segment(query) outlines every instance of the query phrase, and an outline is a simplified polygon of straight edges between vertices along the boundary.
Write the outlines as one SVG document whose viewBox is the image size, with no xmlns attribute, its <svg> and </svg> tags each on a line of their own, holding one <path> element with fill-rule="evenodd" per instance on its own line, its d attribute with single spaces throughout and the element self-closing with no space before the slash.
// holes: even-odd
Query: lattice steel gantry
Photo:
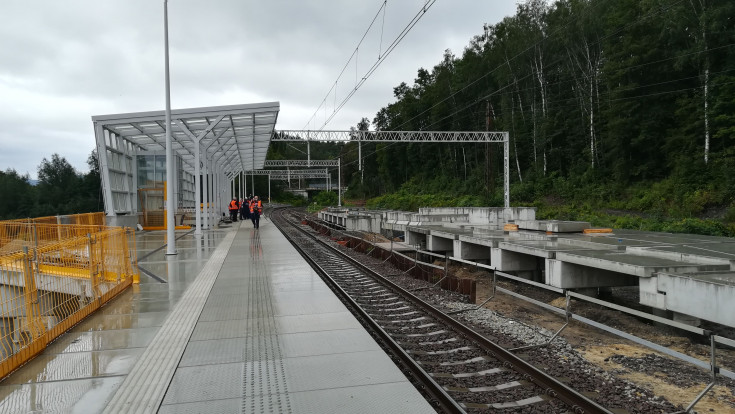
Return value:
<svg viewBox="0 0 735 414">
<path fill-rule="evenodd" d="M 503 143 L 504 151 L 504 204 L 506 208 L 510 207 L 509 180 L 509 131 L 491 131 L 487 132 L 475 131 L 375 131 L 343 130 L 280 130 L 274 132 L 270 141 L 307 142 L 307 158 L 310 163 L 310 149 L 309 145 L 310 141 L 325 142 L 358 142 L 360 169 L 362 160 L 361 153 L 361 142 L 417 142 L 440 143 Z"/>
</svg>

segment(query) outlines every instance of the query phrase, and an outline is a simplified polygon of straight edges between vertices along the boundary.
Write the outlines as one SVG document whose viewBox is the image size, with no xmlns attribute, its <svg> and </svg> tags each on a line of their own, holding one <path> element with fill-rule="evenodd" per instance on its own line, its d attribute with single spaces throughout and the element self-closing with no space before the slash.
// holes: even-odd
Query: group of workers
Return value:
<svg viewBox="0 0 735 414">
<path fill-rule="evenodd" d="M 241 198 L 238 202 L 237 198 L 233 198 L 229 205 L 230 218 L 233 222 L 237 222 L 238 215 L 241 220 L 250 219 L 252 222 L 255 229 L 259 228 L 259 219 L 262 214 L 263 209 L 262 206 L 262 201 L 256 196 L 251 196 L 245 199 Z"/>
</svg>

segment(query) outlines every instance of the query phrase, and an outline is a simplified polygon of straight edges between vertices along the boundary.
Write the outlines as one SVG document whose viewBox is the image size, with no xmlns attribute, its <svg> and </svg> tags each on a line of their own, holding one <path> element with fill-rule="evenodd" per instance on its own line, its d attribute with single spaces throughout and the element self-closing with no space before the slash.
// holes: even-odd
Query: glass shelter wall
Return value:
<svg viewBox="0 0 735 414">
<path fill-rule="evenodd" d="M 165 202 L 164 198 L 166 174 L 166 154 L 162 151 L 141 153 L 137 154 L 137 190 L 138 194 L 137 211 L 143 214 L 153 211 L 165 211 Z M 195 196 L 195 176 L 184 169 L 184 163 L 180 156 L 176 155 L 174 176 L 178 179 L 174 183 L 174 203 L 177 207 L 177 210 L 193 208 Z"/>
</svg>

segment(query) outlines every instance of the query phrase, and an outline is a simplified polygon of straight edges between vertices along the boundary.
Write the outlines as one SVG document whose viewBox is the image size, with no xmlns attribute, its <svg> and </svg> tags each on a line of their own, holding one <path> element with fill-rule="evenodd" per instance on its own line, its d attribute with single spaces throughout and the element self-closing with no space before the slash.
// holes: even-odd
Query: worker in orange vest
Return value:
<svg viewBox="0 0 735 414">
<path fill-rule="evenodd" d="M 236 198 L 233 198 L 229 205 L 229 209 L 230 215 L 232 221 L 235 222 L 237 221 L 237 216 L 239 208 L 239 206 L 238 202 Z"/>
<path fill-rule="evenodd" d="M 259 228 L 259 218 L 262 213 L 262 203 L 256 195 L 250 203 L 250 207 L 251 219 L 255 229 Z"/>
</svg>

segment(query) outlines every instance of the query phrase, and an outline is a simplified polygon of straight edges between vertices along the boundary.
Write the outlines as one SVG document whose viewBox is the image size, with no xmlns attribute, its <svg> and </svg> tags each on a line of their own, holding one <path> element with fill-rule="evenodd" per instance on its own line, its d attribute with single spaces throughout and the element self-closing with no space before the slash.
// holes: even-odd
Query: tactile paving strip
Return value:
<svg viewBox="0 0 735 414">
<path fill-rule="evenodd" d="M 278 326 L 275 319 L 275 307 L 270 286 L 270 273 L 266 267 L 263 258 L 263 251 L 260 238 L 260 232 L 252 232 L 250 248 L 251 256 L 249 278 L 250 288 L 248 292 L 247 303 L 249 307 L 247 313 L 248 332 L 258 332 L 258 335 L 247 337 L 248 343 L 244 350 L 244 356 L 245 366 L 243 370 L 243 395 L 256 395 L 260 398 L 247 400 L 243 398 L 242 407 L 242 413 L 261 413 L 268 412 L 291 413 L 292 409 L 288 391 L 282 351 L 278 335 Z"/>
<path fill-rule="evenodd" d="M 151 343 L 126 378 L 105 409 L 104 413 L 148 413 L 156 411 L 161 404 L 166 390 L 169 385 L 199 316 L 205 304 L 211 289 L 223 264 L 237 232 L 233 231 L 227 234 L 200 273 L 173 310 Z"/>
</svg>

